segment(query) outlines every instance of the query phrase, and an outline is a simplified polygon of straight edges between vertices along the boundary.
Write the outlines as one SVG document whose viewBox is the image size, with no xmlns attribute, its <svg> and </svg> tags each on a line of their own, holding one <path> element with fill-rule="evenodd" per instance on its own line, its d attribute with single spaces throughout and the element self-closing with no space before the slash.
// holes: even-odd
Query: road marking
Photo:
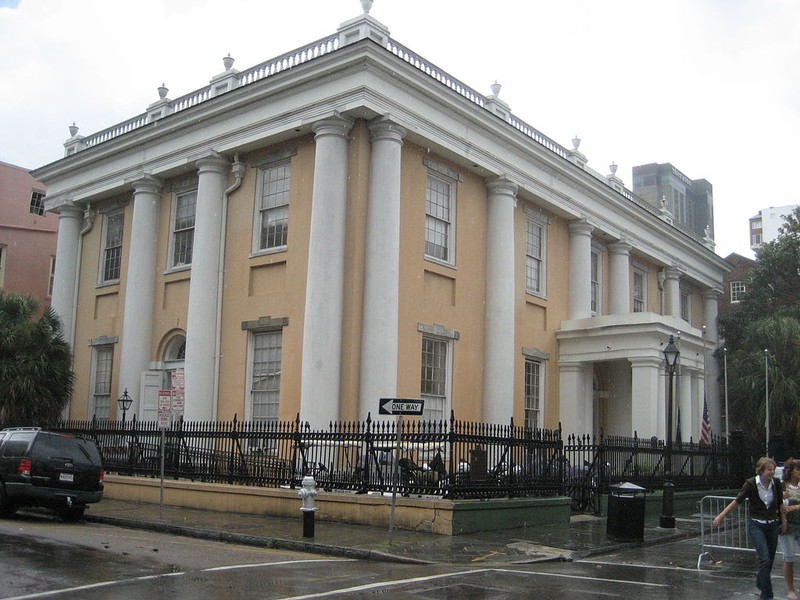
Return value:
<svg viewBox="0 0 800 600">
<path fill-rule="evenodd" d="M 55 596 L 61 594 L 90 590 L 122 584 L 147 581 L 170 577 L 182 576 L 188 573 L 184 571 L 178 572 L 143 576 L 120 580 L 114 580 L 85 585 L 59 589 L 6 598 L 5 600 L 30 600 Z M 225 566 L 202 569 L 197 572 L 209 572 L 251 568 L 256 567 L 283 566 L 289 564 L 323 562 L 334 562 L 353 561 L 356 559 L 308 559 L 310 560 L 290 561 L 292 560 L 269 563 L 247 564 Z"/>
<path fill-rule="evenodd" d="M 343 588 L 317 593 L 285 598 L 282 600 L 304 600 L 372 590 L 422 582 L 438 579 L 449 578 L 482 573 L 503 572 L 536 577 L 540 576 L 560 578 L 574 580 L 584 580 L 594 582 L 600 581 L 615 584 L 624 584 L 643 587 L 656 588 L 669 588 L 670 584 L 662 584 L 601 578 L 592 576 L 581 576 L 562 574 L 541 573 L 510 569 L 487 568 L 434 575 L 430 576 L 380 582 L 376 582 L 364 585 L 347 588 Z"/>
<path fill-rule="evenodd" d="M 291 560 L 275 562 L 261 563 L 234 565 L 202 569 L 202 572 L 212 572 L 259 567 L 279 566 L 302 563 L 335 562 L 352 562 L 356 559 L 310 559 L 306 560 Z"/>
<path fill-rule="evenodd" d="M 464 575 L 476 573 L 490 572 L 494 569 L 479 569 L 477 570 L 472 570 L 421 577 L 373 583 L 349 588 L 342 588 L 325 592 L 284 598 L 283 600 L 303 600 L 315 598 L 322 598 L 327 596 L 343 594 L 370 590 L 378 588 L 384 588 L 451 577 L 456 577 Z"/>
</svg>

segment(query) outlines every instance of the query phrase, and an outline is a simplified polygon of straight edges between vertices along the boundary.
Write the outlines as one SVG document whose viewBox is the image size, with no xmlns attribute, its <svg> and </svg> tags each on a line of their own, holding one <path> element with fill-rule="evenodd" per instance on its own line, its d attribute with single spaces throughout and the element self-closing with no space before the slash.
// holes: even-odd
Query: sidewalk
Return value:
<svg viewBox="0 0 800 600">
<path fill-rule="evenodd" d="M 452 536 L 413 532 L 395 529 L 390 537 L 389 524 L 381 528 L 316 520 L 313 538 L 303 538 L 303 516 L 299 509 L 295 519 L 164 506 L 162 521 L 160 505 L 107 499 L 89 506 L 85 517 L 87 521 L 257 546 L 318 553 L 343 557 L 401 562 L 469 564 L 474 563 L 488 564 L 521 563 L 555 560 L 572 560 L 591 555 L 607 553 L 630 547 L 651 545 L 699 535 L 699 519 L 692 515 L 677 515 L 676 529 L 662 529 L 646 521 L 643 542 L 615 542 L 606 536 L 606 518 L 583 515 L 573 516 L 569 526 L 544 526 Z"/>
</svg>

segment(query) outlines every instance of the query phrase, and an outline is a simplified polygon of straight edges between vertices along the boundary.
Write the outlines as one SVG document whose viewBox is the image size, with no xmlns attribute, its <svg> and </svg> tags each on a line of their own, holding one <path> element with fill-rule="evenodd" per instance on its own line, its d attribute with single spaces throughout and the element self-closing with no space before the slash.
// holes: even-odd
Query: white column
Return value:
<svg viewBox="0 0 800 600">
<path fill-rule="evenodd" d="M 630 304 L 630 256 L 631 244 L 620 241 L 612 243 L 607 246 L 609 253 L 609 314 L 616 315 L 631 313 Z"/>
<path fill-rule="evenodd" d="M 593 424 L 593 367 L 591 363 L 560 363 L 559 368 L 559 419 L 565 436 L 573 433 L 577 435 L 592 434 Z"/>
<path fill-rule="evenodd" d="M 591 235 L 594 228 L 584 220 L 570 222 L 569 227 L 570 252 L 569 261 L 569 319 L 578 319 L 591 317 Z"/>
<path fill-rule="evenodd" d="M 680 271 L 677 267 L 668 267 L 665 272 L 664 292 L 665 302 L 665 315 L 680 318 L 680 287 L 679 283 Z"/>
<path fill-rule="evenodd" d="M 713 356 L 719 345 L 719 338 L 717 325 L 719 296 L 721 292 L 717 289 L 708 289 L 703 293 L 704 307 L 704 323 L 706 327 L 705 372 L 705 386 L 709 415 L 712 427 L 712 433 L 719 434 L 724 432 L 724 426 L 721 416 L 721 392 L 719 363 Z"/>
<path fill-rule="evenodd" d="M 63 327 L 63 335 L 70 345 L 74 347 L 73 332 L 73 317 L 75 306 L 76 281 L 79 241 L 83 210 L 73 205 L 60 207 L 59 212 L 59 220 L 53 290 L 51 301 L 51 306 L 61 319 Z"/>
<path fill-rule="evenodd" d="M 214 412 L 215 400 L 213 396 L 215 373 L 215 360 L 214 353 L 217 330 L 217 306 L 220 259 L 220 245 L 223 234 L 221 230 L 223 199 L 230 163 L 215 153 L 211 153 L 197 161 L 198 183 L 191 276 L 189 294 L 189 307 L 187 319 L 185 369 L 185 410 L 184 415 L 186 420 L 212 420 L 216 418 Z"/>
<path fill-rule="evenodd" d="M 158 216 L 161 182 L 151 176 L 145 176 L 133 182 L 133 212 L 127 274 L 124 291 L 124 307 L 122 327 L 118 397 L 126 388 L 133 400 L 129 414 L 141 416 L 139 409 L 141 405 L 140 390 L 141 374 L 148 369 L 150 359 L 156 271 L 156 259 Z"/>
<path fill-rule="evenodd" d="M 487 183 L 488 192 L 486 288 L 483 408 L 483 420 L 489 423 L 506 423 L 513 416 L 514 402 L 514 369 L 516 361 L 515 347 L 515 264 L 514 211 L 516 204 L 517 185 L 503 178 Z"/>
<path fill-rule="evenodd" d="M 353 122 L 339 117 L 332 117 L 313 124 L 316 145 L 305 306 L 302 361 L 300 418 L 317 426 L 326 426 L 330 421 L 339 419 L 344 273 L 344 262 L 346 207 L 348 134 Z"/>
<path fill-rule="evenodd" d="M 365 420 L 368 413 L 377 413 L 379 397 L 397 397 L 399 323 L 400 214 L 401 196 L 401 151 L 405 129 L 389 120 L 381 118 L 370 124 L 371 137 L 370 178 L 368 198 L 360 376 L 360 399 L 359 418 Z"/>
<path fill-rule="evenodd" d="M 655 436 L 659 439 L 664 439 L 666 430 L 664 402 L 665 396 L 662 374 L 664 365 L 663 359 L 659 357 L 647 357 L 630 359 L 632 380 L 631 393 L 631 417 L 632 431 L 627 435 L 632 435 L 635 430 L 640 439 L 645 439 Z"/>
</svg>

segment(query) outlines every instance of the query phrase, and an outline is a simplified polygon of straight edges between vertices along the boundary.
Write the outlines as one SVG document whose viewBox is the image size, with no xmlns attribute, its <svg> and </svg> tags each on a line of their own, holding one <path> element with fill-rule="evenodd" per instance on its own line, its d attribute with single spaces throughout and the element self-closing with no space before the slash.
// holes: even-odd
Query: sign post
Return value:
<svg viewBox="0 0 800 600">
<path fill-rule="evenodd" d="M 173 390 L 160 390 L 158 398 L 158 424 L 161 432 L 160 455 L 160 517 L 163 522 L 164 516 L 164 482 L 165 460 L 165 436 L 166 429 L 170 426 L 173 395 Z"/>
<path fill-rule="evenodd" d="M 393 541 L 393 535 L 395 518 L 397 493 L 399 486 L 399 460 L 401 448 L 401 435 L 403 423 L 403 415 L 410 415 L 421 416 L 423 412 L 424 403 L 423 399 L 382 398 L 379 401 L 379 414 L 394 415 L 397 417 L 396 422 L 396 443 L 393 454 L 392 476 L 393 482 L 392 500 L 390 514 L 389 546 Z"/>
</svg>

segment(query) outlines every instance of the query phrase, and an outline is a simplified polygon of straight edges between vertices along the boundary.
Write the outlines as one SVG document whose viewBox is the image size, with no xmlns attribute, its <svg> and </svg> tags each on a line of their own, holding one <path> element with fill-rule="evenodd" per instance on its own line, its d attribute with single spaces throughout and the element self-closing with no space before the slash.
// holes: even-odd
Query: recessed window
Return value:
<svg viewBox="0 0 800 600">
<path fill-rule="evenodd" d="M 647 281 L 646 273 L 638 269 L 633 272 L 634 279 L 633 292 L 633 312 L 644 312 L 646 308 L 647 294 L 646 280 Z"/>
<path fill-rule="evenodd" d="M 196 190 L 177 194 L 173 207 L 173 216 L 172 251 L 171 268 L 179 268 L 191 264 L 193 252 L 193 242 L 195 223 L 197 194 Z"/>
<path fill-rule="evenodd" d="M 102 253 L 101 260 L 100 284 L 119 282 L 121 270 L 121 257 L 123 236 L 124 220 L 124 213 L 121 211 L 105 215 L 104 224 Z"/>
<path fill-rule="evenodd" d="M 680 310 L 681 318 L 689 323 L 691 315 L 691 295 L 689 291 L 685 289 L 681 288 L 680 291 Z"/>
<path fill-rule="evenodd" d="M 460 174 L 439 163 L 425 158 L 423 162 L 427 169 L 426 192 L 425 249 L 424 253 L 426 258 L 452 266 L 456 264 L 456 192 L 457 182 L 461 179 Z"/>
<path fill-rule="evenodd" d="M 526 208 L 527 222 L 526 249 L 526 292 L 540 296 L 546 296 L 546 267 L 547 245 L 547 219 L 542 215 Z"/>
<path fill-rule="evenodd" d="M 44 201 L 45 197 L 45 193 L 37 190 L 33 190 L 31 195 L 30 206 L 30 213 L 38 215 L 44 215 L 45 210 Z"/>
<path fill-rule="evenodd" d="M 275 331 L 251 332 L 251 367 L 250 390 L 250 404 L 249 409 L 252 421 L 274 423 L 278 421 L 280 401 L 280 387 L 282 367 L 282 330 Z"/>
<path fill-rule="evenodd" d="M 423 334 L 422 342 L 421 365 L 421 397 L 424 401 L 423 420 L 436 421 L 442 421 L 447 417 L 449 378 L 449 340 Z"/>
<path fill-rule="evenodd" d="M 536 429 L 542 427 L 541 409 L 542 405 L 543 375 L 543 361 L 529 358 L 525 358 L 524 403 L 524 425 L 526 429 Z"/>
<path fill-rule="evenodd" d="M 259 174 L 257 228 L 256 236 L 257 242 L 255 251 L 259 251 L 281 249 L 287 247 L 288 237 L 290 189 L 291 175 L 291 165 L 290 160 L 283 160 L 276 163 L 270 164 L 259 169 Z"/>
<path fill-rule="evenodd" d="M 601 315 L 602 305 L 601 307 L 602 293 L 602 253 L 600 249 L 596 247 L 591 250 L 590 274 L 591 282 L 590 292 L 591 296 L 591 312 L 593 316 Z"/>
<path fill-rule="evenodd" d="M 746 283 L 743 281 L 730 281 L 730 303 L 737 303 L 741 301 L 746 291 Z"/>
<path fill-rule="evenodd" d="M 90 412 L 92 416 L 98 419 L 110 419 L 111 395 L 111 380 L 113 364 L 113 344 L 105 344 L 101 345 L 93 346 L 93 366 L 92 377 L 93 377 Z"/>
</svg>

